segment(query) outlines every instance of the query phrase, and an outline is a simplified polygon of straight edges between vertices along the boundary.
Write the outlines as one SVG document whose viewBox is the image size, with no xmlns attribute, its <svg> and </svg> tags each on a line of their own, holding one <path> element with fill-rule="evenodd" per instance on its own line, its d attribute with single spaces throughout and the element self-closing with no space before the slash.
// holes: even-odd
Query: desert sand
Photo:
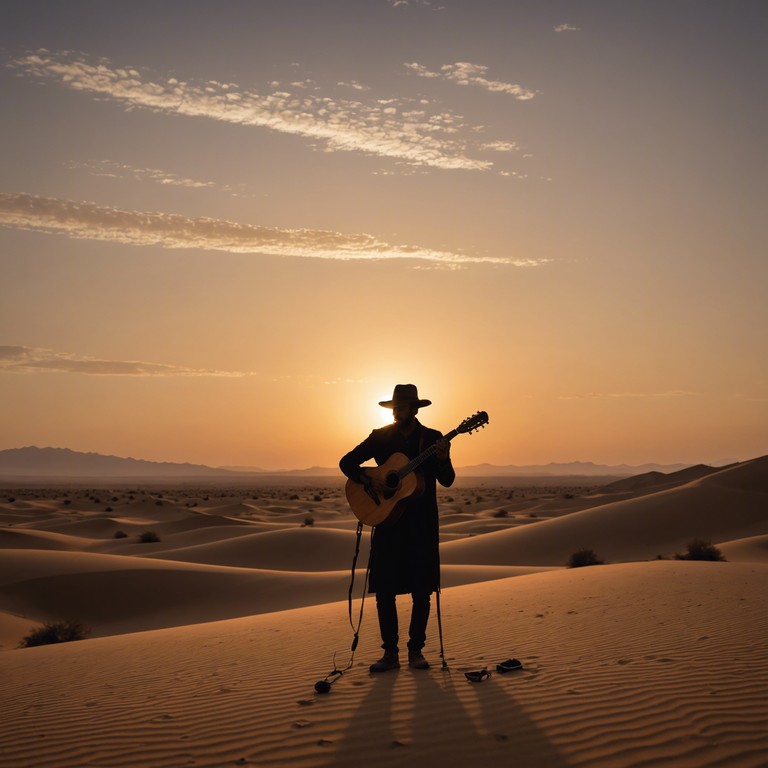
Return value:
<svg viewBox="0 0 768 768">
<path fill-rule="evenodd" d="M 338 480 L 297 480 L 295 485 L 232 490 L 209 488 L 9 488 L 0 490 L 0 760 L 2 768 L 98 766 L 470 766 L 766 766 L 768 736 L 768 456 L 726 468 L 603 486 L 514 487 L 485 480 L 441 490 L 442 608 L 447 670 L 441 669 L 434 612 L 425 653 L 433 668 L 370 675 L 366 667 L 380 655 L 374 599 L 366 599 L 360 643 L 352 666 L 324 696 L 314 692 L 314 683 L 351 658 L 347 598 L 356 527 Z M 17 647 L 33 626 L 62 619 L 78 620 L 92 630 L 87 640 L 29 648 Z M 693 538 L 708 539 L 721 550 L 727 562 L 673 560 Z M 571 552 L 590 547 L 606 565 L 564 568 Z M 369 542 L 367 528 L 362 542 L 353 608 L 357 619 Z M 495 665 L 514 656 L 524 669 L 501 675 Z M 487 667 L 493 675 L 480 683 L 469 682 L 462 673 Z M 401 624 L 408 624 L 407 598 L 400 598 Z M 143 543 L 138 538 L 149 530 L 157 540 Z"/>
</svg>

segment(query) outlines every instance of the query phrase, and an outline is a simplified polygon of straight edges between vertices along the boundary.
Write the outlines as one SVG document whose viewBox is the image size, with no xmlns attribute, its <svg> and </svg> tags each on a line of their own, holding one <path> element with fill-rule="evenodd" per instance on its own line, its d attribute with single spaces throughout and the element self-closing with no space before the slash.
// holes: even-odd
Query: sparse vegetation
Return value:
<svg viewBox="0 0 768 768">
<path fill-rule="evenodd" d="M 116 539 L 127 538 L 128 534 L 122 530 L 118 530 L 114 533 L 113 537 Z"/>
<path fill-rule="evenodd" d="M 712 561 L 726 561 L 726 559 L 720 550 L 709 541 L 697 538 L 690 541 L 687 545 L 687 552 L 682 554 L 675 554 L 674 559 L 679 560 Z"/>
<path fill-rule="evenodd" d="M 493 515 L 494 518 L 504 518 L 508 516 L 507 510 L 502 508 L 494 512 Z"/>
<path fill-rule="evenodd" d="M 34 628 L 20 641 L 19 648 L 26 648 L 85 639 L 92 631 L 79 622 L 68 620 L 66 621 L 46 622 L 43 626 Z"/>
<path fill-rule="evenodd" d="M 161 541 L 160 537 L 155 532 L 151 530 L 147 530 L 140 534 L 138 538 L 140 543 L 155 543 Z"/>
<path fill-rule="evenodd" d="M 303 526 L 313 526 L 315 521 L 313 517 L 311 516 L 307 516 L 304 520 Z"/>
<path fill-rule="evenodd" d="M 321 502 L 323 499 L 322 495 L 316 494 L 313 496 L 313 500 L 316 502 Z"/>
<path fill-rule="evenodd" d="M 567 560 L 566 567 L 571 568 L 591 566 L 604 564 L 604 561 L 599 559 L 595 552 L 591 549 L 584 548 L 573 552 Z"/>
</svg>

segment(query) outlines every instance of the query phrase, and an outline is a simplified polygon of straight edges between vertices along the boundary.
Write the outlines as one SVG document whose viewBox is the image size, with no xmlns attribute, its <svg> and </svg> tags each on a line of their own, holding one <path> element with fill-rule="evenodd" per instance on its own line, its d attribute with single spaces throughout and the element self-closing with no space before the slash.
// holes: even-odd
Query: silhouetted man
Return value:
<svg viewBox="0 0 768 768">
<path fill-rule="evenodd" d="M 387 521 L 374 529 L 370 559 L 370 592 L 375 593 L 383 651 L 383 657 L 369 667 L 371 672 L 382 672 L 399 668 L 398 621 L 395 595 L 411 593 L 413 601 L 408 642 L 408 663 L 414 669 L 427 669 L 429 664 L 422 654 L 430 609 L 430 595 L 439 588 L 440 574 L 436 481 L 448 488 L 456 477 L 449 455 L 450 443 L 443 439 L 440 432 L 424 427 L 416 418 L 419 409 L 431 404 L 430 400 L 419 399 L 416 385 L 400 384 L 395 386 L 392 399 L 378 404 L 393 411 L 394 423 L 373 431 L 365 440 L 341 459 L 340 466 L 343 473 L 354 482 L 371 485 L 374 492 L 380 495 L 384 488 L 380 479 L 370 477 L 360 465 L 373 458 L 379 466 L 397 451 L 412 459 L 434 444 L 436 453 L 421 465 L 418 471 L 424 479 L 424 492 L 401 500 L 398 509 L 403 512 L 396 522 Z"/>
</svg>

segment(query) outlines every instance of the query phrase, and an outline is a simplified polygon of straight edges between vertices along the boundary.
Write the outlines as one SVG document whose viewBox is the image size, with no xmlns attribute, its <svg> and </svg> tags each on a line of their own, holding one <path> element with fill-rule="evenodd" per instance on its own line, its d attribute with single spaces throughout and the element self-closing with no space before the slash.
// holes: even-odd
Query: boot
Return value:
<svg viewBox="0 0 768 768">
<path fill-rule="evenodd" d="M 369 671 L 372 673 L 379 673 L 400 668 L 399 655 L 397 652 L 392 652 L 386 651 L 380 660 L 369 666 Z"/>
<path fill-rule="evenodd" d="M 421 652 L 422 651 L 409 650 L 408 657 L 408 663 L 411 668 L 421 670 L 428 669 L 430 665 Z"/>
</svg>

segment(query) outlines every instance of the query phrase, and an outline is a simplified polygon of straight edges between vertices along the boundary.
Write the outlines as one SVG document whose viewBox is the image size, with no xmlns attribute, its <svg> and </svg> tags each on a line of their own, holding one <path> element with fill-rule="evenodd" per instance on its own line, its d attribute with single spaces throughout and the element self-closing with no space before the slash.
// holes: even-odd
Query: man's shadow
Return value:
<svg viewBox="0 0 768 768">
<path fill-rule="evenodd" d="M 514 691 L 525 691 L 524 672 L 504 674 L 494 673 L 492 678 L 479 683 L 468 682 L 461 670 L 442 671 L 439 667 L 424 671 L 405 668 L 398 671 L 369 676 L 367 693 L 352 715 L 349 725 L 326 764 L 335 768 L 357 768 L 371 758 L 388 753 L 400 765 L 428 766 L 449 763 L 461 765 L 513 765 L 517 768 L 561 768 L 567 763 L 516 700 Z"/>
</svg>

